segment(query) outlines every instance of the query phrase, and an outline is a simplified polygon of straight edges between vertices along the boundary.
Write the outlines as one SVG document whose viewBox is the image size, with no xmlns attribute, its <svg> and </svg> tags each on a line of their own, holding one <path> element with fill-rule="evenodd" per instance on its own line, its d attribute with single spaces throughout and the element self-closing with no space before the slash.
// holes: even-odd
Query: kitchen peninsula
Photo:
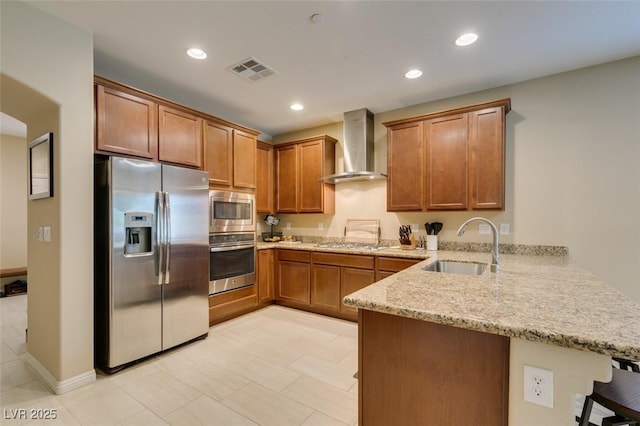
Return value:
<svg viewBox="0 0 640 426">
<path fill-rule="evenodd" d="M 640 360 L 640 310 L 637 304 L 587 272 L 574 267 L 566 256 L 502 255 L 500 273 L 485 272 L 477 277 L 426 271 L 422 268 L 440 259 L 468 262 L 489 262 L 490 254 L 438 251 L 420 263 L 347 296 L 343 303 L 359 309 L 359 423 L 368 425 L 385 424 L 414 424 L 419 419 L 439 424 L 572 425 L 575 411 L 575 394 L 590 394 L 593 380 L 609 381 L 611 377 L 611 356 Z M 549 409 L 523 400 L 523 365 L 528 365 L 553 371 L 553 407 Z"/>
</svg>

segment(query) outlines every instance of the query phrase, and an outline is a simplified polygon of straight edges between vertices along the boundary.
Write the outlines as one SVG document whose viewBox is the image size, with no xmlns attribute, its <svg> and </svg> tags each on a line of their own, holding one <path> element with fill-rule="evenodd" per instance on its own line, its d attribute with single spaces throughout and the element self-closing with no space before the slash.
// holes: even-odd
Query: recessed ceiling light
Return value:
<svg viewBox="0 0 640 426">
<path fill-rule="evenodd" d="M 204 51 L 200 49 L 196 48 L 191 48 L 187 50 L 187 54 L 191 57 L 195 59 L 203 60 L 203 59 L 207 58 L 207 53 Z"/>
<path fill-rule="evenodd" d="M 414 79 L 419 77 L 422 75 L 422 71 L 417 69 L 413 69 L 405 73 L 405 77 L 408 79 Z"/>
<path fill-rule="evenodd" d="M 310 16 L 310 21 L 313 23 L 318 23 L 322 22 L 323 18 L 323 16 L 322 15 L 318 13 L 314 13 L 314 14 Z"/>
<path fill-rule="evenodd" d="M 466 33 L 461 35 L 456 39 L 455 44 L 458 46 L 466 46 L 472 44 L 477 41 L 478 37 L 478 35 L 474 33 Z"/>
<path fill-rule="evenodd" d="M 295 103 L 291 105 L 290 108 L 291 109 L 295 111 L 299 111 L 303 109 L 304 109 L 304 107 L 303 105 L 298 103 Z"/>
</svg>

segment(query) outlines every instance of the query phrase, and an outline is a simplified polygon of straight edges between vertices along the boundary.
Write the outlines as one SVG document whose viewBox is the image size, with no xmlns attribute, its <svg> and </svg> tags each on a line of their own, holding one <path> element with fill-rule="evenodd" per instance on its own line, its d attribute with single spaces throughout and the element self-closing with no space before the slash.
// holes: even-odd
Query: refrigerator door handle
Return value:
<svg viewBox="0 0 640 426">
<path fill-rule="evenodd" d="M 164 193 L 159 190 L 156 194 L 156 208 L 157 212 L 156 217 L 156 232 L 157 238 L 156 238 L 158 262 L 158 276 L 157 285 L 162 285 L 164 281 L 165 268 L 164 255 L 164 240 L 165 236 L 164 227 L 164 217 L 165 213 L 164 200 Z"/>
<path fill-rule="evenodd" d="M 165 215 L 166 233 L 165 238 L 166 246 L 166 273 L 165 284 L 170 284 L 170 275 L 171 253 L 171 218 L 170 195 L 168 192 L 164 192 L 165 210 Z"/>
</svg>

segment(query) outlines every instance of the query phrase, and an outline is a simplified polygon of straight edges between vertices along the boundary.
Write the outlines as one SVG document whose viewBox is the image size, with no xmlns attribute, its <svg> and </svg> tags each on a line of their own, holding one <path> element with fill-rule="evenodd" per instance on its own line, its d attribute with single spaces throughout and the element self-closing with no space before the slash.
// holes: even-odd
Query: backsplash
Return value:
<svg viewBox="0 0 640 426">
<path fill-rule="evenodd" d="M 500 254 L 534 255 L 544 256 L 568 256 L 568 248 L 563 246 L 539 245 L 534 245 L 508 244 L 499 244 L 499 250 Z M 488 243 L 460 242 L 438 240 L 438 249 L 448 251 L 477 252 L 491 252 L 492 248 L 492 244 Z M 343 237 L 328 237 L 299 235 L 297 236 L 292 236 L 295 241 L 299 241 L 310 244 L 331 243 L 341 242 L 345 241 Z M 398 246 L 400 242 L 396 239 L 381 239 L 378 245 L 390 247 Z"/>
</svg>

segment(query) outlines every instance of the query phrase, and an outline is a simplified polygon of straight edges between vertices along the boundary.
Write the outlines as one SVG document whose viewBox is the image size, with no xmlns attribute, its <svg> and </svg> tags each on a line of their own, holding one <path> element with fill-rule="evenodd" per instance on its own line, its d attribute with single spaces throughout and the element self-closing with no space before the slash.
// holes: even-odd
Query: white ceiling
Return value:
<svg viewBox="0 0 640 426">
<path fill-rule="evenodd" d="M 0 134 L 9 135 L 24 138 L 26 138 L 27 133 L 27 129 L 26 124 L 3 112 L 0 112 Z"/>
<path fill-rule="evenodd" d="M 342 120 L 342 112 L 365 107 L 376 113 L 521 81 L 640 54 L 640 1 L 468 1 L 73 1 L 26 1 L 30 4 L 94 33 L 94 60 L 96 73 L 272 135 Z M 254 57 L 276 70 L 278 74 L 251 84 L 225 69 L 248 57 Z M 477 44 L 464 48 L 456 47 L 453 42 L 458 35 L 469 30 L 479 33 Z M 184 54 L 192 45 L 207 50 L 209 57 L 203 61 L 195 61 Z M 425 72 L 420 79 L 406 80 L 403 73 L 416 66 Z M 292 102 L 302 102 L 306 108 L 298 113 L 288 110 Z M 320 23 L 313 23 L 309 18 L 316 13 L 323 15 Z"/>
</svg>

